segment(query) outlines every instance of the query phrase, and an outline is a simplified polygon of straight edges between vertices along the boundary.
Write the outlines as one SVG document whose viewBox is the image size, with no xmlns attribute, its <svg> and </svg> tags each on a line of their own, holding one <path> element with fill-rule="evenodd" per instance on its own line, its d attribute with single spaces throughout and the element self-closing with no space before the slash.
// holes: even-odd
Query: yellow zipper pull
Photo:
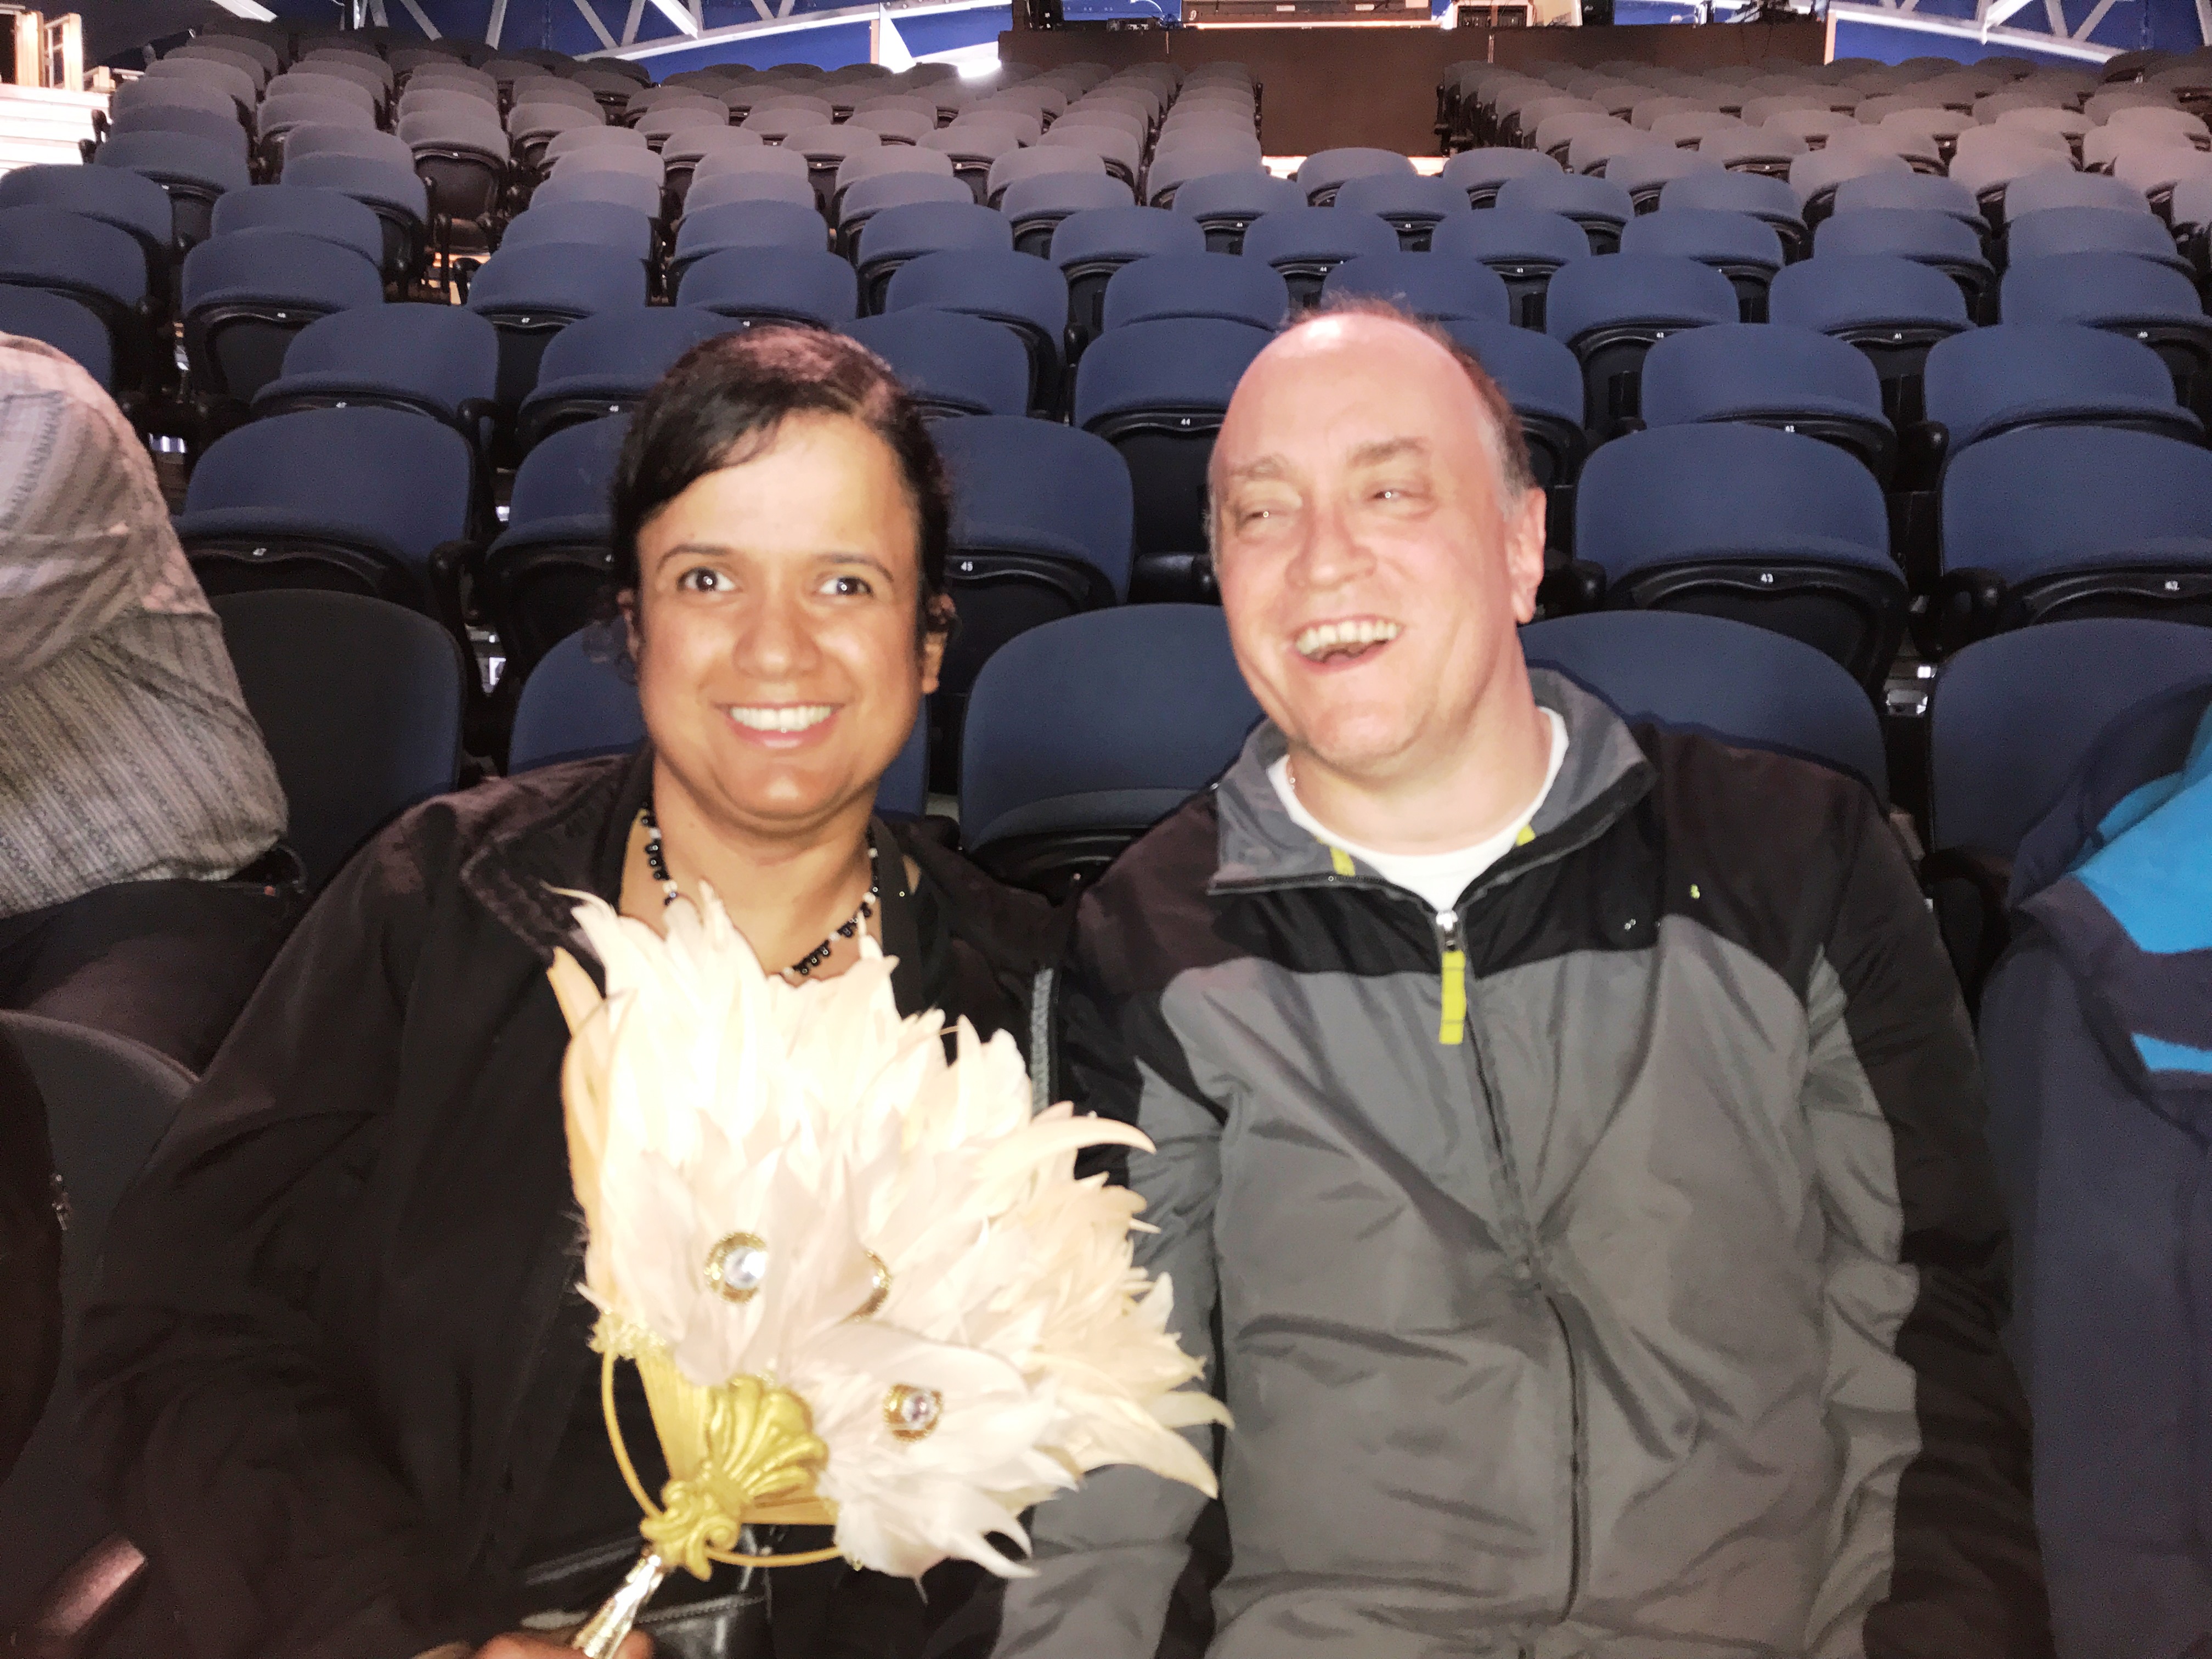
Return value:
<svg viewBox="0 0 2212 1659">
<path fill-rule="evenodd" d="M 1460 938 L 1460 920 L 1455 912 L 1439 912 L 1435 919 L 1440 954 L 1441 998 L 1438 1042 L 1446 1046 L 1457 1046 L 1464 1040 L 1467 1006 L 1464 954 Z"/>
</svg>

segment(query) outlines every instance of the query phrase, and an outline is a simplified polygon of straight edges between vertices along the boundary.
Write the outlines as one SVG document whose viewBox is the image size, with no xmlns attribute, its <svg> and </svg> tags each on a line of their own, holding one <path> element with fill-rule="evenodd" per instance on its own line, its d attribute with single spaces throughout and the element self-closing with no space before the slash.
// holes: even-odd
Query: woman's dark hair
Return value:
<svg viewBox="0 0 2212 1659">
<path fill-rule="evenodd" d="M 617 593 L 635 592 L 641 579 L 637 537 L 647 520 L 703 476 L 749 459 L 771 445 L 783 420 L 805 414 L 839 415 L 858 421 L 884 441 L 896 456 L 915 520 L 921 575 L 917 627 L 928 632 L 933 602 L 942 592 L 949 540 L 950 497 L 941 462 L 919 409 L 884 362 L 848 337 L 824 331 L 790 326 L 763 326 L 720 336 L 689 350 L 658 384 L 632 420 L 611 483 L 612 583 Z"/>
</svg>

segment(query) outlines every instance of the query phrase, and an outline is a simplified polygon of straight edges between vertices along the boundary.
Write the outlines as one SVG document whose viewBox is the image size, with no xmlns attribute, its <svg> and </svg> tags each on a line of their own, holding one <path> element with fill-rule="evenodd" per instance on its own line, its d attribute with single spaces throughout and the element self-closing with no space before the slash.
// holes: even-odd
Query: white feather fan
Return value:
<svg viewBox="0 0 2212 1659">
<path fill-rule="evenodd" d="M 857 1564 L 909 1578 L 953 1556 L 1011 1577 L 1029 1571 L 992 1544 L 993 1533 L 1027 1544 L 1019 1513 L 1103 1464 L 1132 1462 L 1212 1493 L 1212 1468 L 1177 1430 L 1227 1419 L 1167 1329 L 1172 1288 L 1133 1267 L 1128 1235 L 1141 1200 L 1100 1178 L 1074 1179 L 1076 1151 L 1108 1142 L 1150 1150 L 1134 1128 L 1056 1106 L 1032 1114 L 1030 1077 L 1010 1036 L 981 1042 L 963 1019 L 948 1064 L 939 1012 L 901 1018 L 892 996 L 890 961 L 864 939 L 863 959 L 839 977 L 794 986 L 767 975 L 712 894 L 667 908 L 665 938 L 586 897 L 575 916 L 605 969 L 605 997 L 564 951 L 552 977 L 574 1034 L 563 1078 L 574 1188 L 587 1225 L 583 1290 L 602 1311 L 595 1343 L 639 1361 L 709 1390 L 748 1379 L 798 1397 L 818 1442 L 811 1494 L 834 1505 L 837 1547 Z"/>
</svg>

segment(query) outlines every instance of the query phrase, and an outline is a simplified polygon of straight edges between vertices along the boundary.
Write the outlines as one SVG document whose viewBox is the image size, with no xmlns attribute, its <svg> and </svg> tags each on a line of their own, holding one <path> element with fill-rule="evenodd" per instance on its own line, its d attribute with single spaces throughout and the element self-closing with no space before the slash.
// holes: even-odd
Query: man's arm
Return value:
<svg viewBox="0 0 2212 1659">
<path fill-rule="evenodd" d="M 2027 1659 L 2051 1653 L 2047 1604 L 2031 1506 L 2027 1401 L 1997 1336 L 2008 1299 L 2008 1247 L 2003 1214 L 1983 1133 L 1984 1101 L 1971 1032 L 1951 969 L 1900 848 L 1863 797 L 1840 833 L 1848 854 L 1833 920 L 1808 990 L 1809 1049 L 1804 1100 L 1828 1231 L 1826 1297 L 1831 1350 L 1826 1405 L 1843 1473 L 1829 1540 L 1831 1566 L 1808 1632 L 1807 1652 L 1816 1659 Z"/>
<path fill-rule="evenodd" d="M 1180 1050 L 1159 1021 L 1156 1000 L 1115 996 L 1103 988 L 1088 954 L 1086 929 L 1063 996 L 1063 1051 L 1078 1108 L 1136 1123 L 1156 1145 L 1154 1154 L 1128 1153 L 1128 1182 L 1147 1200 L 1135 1245 L 1138 1266 L 1173 1280 L 1173 1329 L 1187 1352 L 1207 1358 L 1206 1386 L 1221 1386 L 1212 1333 L 1217 1291 L 1211 1226 L 1218 1177 L 1218 1116 L 1183 1083 Z M 994 1654 L 1041 1659 L 1152 1659 L 1176 1585 L 1189 1559 L 1188 1534 L 1207 1500 L 1199 1491 L 1134 1467 L 1115 1467 L 1092 1473 L 1079 1490 L 1042 1503 L 1030 1516 L 1035 1577 L 1006 1584 Z M 1212 1462 L 1216 1430 L 1203 1426 L 1186 1432 Z"/>
<path fill-rule="evenodd" d="M 0 345 L 0 688 L 19 681 L 104 628 L 157 579 L 164 539 L 173 548 L 173 536 L 150 461 L 104 392 L 76 365 L 34 343 L 10 340 Z"/>
</svg>

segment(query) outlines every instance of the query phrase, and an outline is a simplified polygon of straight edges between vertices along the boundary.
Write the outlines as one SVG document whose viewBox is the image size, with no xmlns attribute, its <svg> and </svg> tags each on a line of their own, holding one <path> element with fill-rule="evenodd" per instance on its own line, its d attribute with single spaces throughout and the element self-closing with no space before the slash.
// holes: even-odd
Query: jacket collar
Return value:
<svg viewBox="0 0 2212 1659">
<path fill-rule="evenodd" d="M 1536 704 L 1558 713 L 1565 724 L 1570 744 L 1560 772 L 1530 823 L 1532 839 L 1506 854 L 1486 878 L 1486 884 L 1572 850 L 1606 827 L 1652 785 L 1653 769 L 1625 721 L 1606 703 L 1553 670 L 1531 667 L 1529 679 Z M 1218 786 L 1218 863 L 1209 890 L 1220 893 L 1328 883 L 1340 879 L 1334 849 L 1316 839 L 1289 816 L 1267 773 L 1286 751 L 1286 740 L 1272 722 L 1261 721 Z M 1381 885 L 1382 878 L 1354 860 L 1355 879 Z"/>
<path fill-rule="evenodd" d="M 599 965 L 574 923 L 570 892 L 586 892 L 617 903 L 632 825 L 650 793 L 653 756 L 648 744 L 626 757 L 550 769 L 525 781 L 526 796 L 516 802 L 498 830 L 463 860 L 461 885 L 540 959 L 550 964 L 555 948 L 566 947 L 596 976 Z M 941 1003 L 948 973 L 944 939 L 934 927 L 925 933 L 915 894 L 908 890 L 902 848 L 882 821 L 871 819 L 870 836 L 877 853 L 883 949 L 896 958 L 892 988 L 901 1012 L 911 1014 Z M 540 775 L 548 787 L 542 793 L 527 787 Z"/>
</svg>

